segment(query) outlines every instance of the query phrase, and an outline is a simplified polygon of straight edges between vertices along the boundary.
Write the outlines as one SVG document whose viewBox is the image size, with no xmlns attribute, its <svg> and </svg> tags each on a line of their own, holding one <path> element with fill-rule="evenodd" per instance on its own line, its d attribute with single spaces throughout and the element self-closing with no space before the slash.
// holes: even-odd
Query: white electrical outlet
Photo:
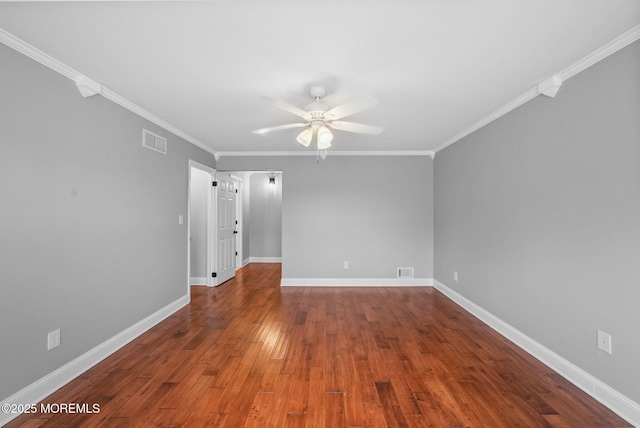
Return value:
<svg viewBox="0 0 640 428">
<path fill-rule="evenodd" d="M 348 261 L 344 261 L 344 269 L 349 269 L 349 263 Z"/>
<path fill-rule="evenodd" d="M 453 276 L 454 281 L 456 281 L 457 283 L 458 279 L 458 275 L 457 271 L 454 271 Z"/>
<path fill-rule="evenodd" d="M 58 329 L 49 333 L 48 332 L 47 341 L 47 350 L 50 350 L 56 347 L 60 346 L 60 329 Z"/>
<path fill-rule="evenodd" d="M 610 354 L 612 354 L 612 340 L 611 335 L 610 335 L 599 330 L 597 332 L 597 345 L 599 349 L 606 352 Z"/>
</svg>

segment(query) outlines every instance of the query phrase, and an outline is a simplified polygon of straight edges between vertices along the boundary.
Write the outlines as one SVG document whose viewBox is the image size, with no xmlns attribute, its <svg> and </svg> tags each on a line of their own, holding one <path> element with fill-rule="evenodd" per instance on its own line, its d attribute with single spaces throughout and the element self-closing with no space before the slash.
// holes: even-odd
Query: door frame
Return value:
<svg viewBox="0 0 640 428">
<path fill-rule="evenodd" d="M 187 289 L 189 300 L 191 299 L 190 287 L 191 287 L 191 196 L 191 180 L 192 182 L 191 172 L 193 168 L 200 170 L 208 174 L 211 182 L 215 179 L 216 170 L 213 168 L 190 159 L 188 168 L 187 217 Z M 206 225 L 207 242 L 206 251 L 206 264 L 207 286 L 214 286 L 214 280 L 209 272 L 213 272 L 212 259 L 214 257 L 215 245 L 212 244 L 210 231 L 215 227 L 215 215 L 211 198 L 211 192 L 206 192 L 206 216 L 207 220 Z"/>
<path fill-rule="evenodd" d="M 237 188 L 238 192 L 236 198 L 236 222 L 237 220 L 236 228 L 237 232 L 236 239 L 236 269 L 244 267 L 243 260 L 243 230 L 244 226 L 243 217 L 243 211 L 244 207 L 243 203 L 244 187 L 244 178 L 236 174 L 230 174 L 236 181 Z"/>
</svg>

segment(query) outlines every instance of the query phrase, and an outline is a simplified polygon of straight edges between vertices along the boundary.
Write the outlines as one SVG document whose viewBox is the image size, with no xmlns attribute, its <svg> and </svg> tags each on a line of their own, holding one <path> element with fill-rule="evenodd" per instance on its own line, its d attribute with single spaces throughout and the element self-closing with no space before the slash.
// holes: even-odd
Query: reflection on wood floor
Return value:
<svg viewBox="0 0 640 428">
<path fill-rule="evenodd" d="M 628 427 L 627 423 L 430 287 L 351 287 L 280 287 L 280 264 L 252 264 L 238 271 L 237 277 L 216 288 L 192 287 L 192 303 L 46 399 L 48 403 L 98 403 L 101 412 L 92 414 L 27 414 L 9 423 L 9 427 L 315 427 Z"/>
</svg>

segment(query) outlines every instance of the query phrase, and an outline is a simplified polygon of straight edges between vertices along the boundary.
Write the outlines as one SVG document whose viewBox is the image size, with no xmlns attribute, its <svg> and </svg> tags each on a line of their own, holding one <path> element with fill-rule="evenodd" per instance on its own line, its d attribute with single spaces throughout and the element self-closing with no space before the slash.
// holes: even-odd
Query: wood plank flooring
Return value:
<svg viewBox="0 0 640 428">
<path fill-rule="evenodd" d="M 216 288 L 192 287 L 192 303 L 47 398 L 43 403 L 99 403 L 99 414 L 26 414 L 9 423 L 8 427 L 416 427 L 627 427 L 632 426 L 431 288 L 394 288 L 280 287 L 280 264 L 252 264 L 240 270 L 236 278 Z"/>
</svg>

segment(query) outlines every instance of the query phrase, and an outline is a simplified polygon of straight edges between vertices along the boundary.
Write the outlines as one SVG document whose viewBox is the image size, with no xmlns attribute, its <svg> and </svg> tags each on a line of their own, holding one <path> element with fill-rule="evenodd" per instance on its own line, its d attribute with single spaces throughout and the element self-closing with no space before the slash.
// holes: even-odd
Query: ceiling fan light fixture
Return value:
<svg viewBox="0 0 640 428">
<path fill-rule="evenodd" d="M 345 118 L 368 108 L 375 106 L 377 102 L 373 97 L 369 97 L 333 107 L 321 101 L 326 94 L 325 88 L 320 86 L 314 86 L 309 89 L 309 94 L 313 100 L 304 110 L 284 101 L 274 100 L 274 106 L 302 118 L 305 122 L 292 123 L 264 128 L 252 131 L 257 134 L 265 134 L 270 132 L 294 128 L 304 128 L 295 138 L 302 146 L 309 147 L 313 142 L 318 147 L 319 158 L 325 159 L 326 152 L 332 145 L 334 130 L 371 135 L 378 135 L 383 129 L 376 127 L 358 123 L 341 121 Z"/>
<path fill-rule="evenodd" d="M 325 126 L 323 126 L 318 129 L 317 136 L 317 141 L 318 149 L 322 150 L 330 147 L 333 139 L 333 135 L 329 129 Z"/>
<path fill-rule="evenodd" d="M 307 147 L 311 144 L 313 137 L 313 130 L 310 126 L 309 128 L 305 128 L 296 138 L 299 143 L 306 147 Z"/>
</svg>

